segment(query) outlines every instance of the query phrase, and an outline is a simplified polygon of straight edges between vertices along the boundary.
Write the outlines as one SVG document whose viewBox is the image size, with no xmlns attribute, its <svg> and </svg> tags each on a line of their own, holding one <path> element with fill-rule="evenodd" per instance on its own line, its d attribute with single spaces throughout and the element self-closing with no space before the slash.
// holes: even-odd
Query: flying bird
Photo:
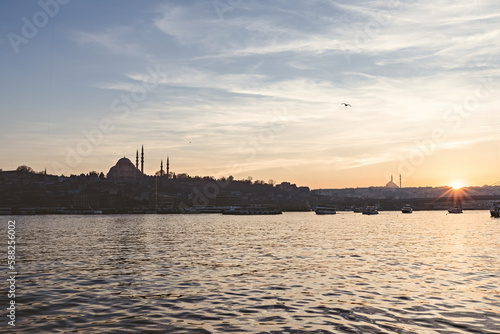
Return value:
<svg viewBox="0 0 500 334">
<path fill-rule="evenodd" d="M 348 107 L 352 107 L 350 104 L 346 103 L 341 103 L 341 105 Z"/>
</svg>

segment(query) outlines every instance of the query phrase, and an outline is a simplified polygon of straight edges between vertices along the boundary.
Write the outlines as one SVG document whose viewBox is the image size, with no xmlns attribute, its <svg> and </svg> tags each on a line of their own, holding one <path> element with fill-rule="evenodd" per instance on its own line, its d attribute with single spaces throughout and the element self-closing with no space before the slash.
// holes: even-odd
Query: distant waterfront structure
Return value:
<svg viewBox="0 0 500 334">
<path fill-rule="evenodd" d="M 391 174 L 391 181 L 388 182 L 385 186 L 385 188 L 399 188 L 397 184 L 395 184 L 393 180 L 393 176 Z"/>
</svg>

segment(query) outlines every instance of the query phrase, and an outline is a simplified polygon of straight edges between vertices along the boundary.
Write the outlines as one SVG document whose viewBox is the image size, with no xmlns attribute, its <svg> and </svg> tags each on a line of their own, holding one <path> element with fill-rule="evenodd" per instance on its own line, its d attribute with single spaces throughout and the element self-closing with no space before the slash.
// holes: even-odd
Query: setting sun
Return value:
<svg viewBox="0 0 500 334">
<path fill-rule="evenodd" d="M 454 181 L 451 185 L 452 188 L 456 190 L 460 189 L 464 187 L 464 184 L 460 181 Z"/>
</svg>

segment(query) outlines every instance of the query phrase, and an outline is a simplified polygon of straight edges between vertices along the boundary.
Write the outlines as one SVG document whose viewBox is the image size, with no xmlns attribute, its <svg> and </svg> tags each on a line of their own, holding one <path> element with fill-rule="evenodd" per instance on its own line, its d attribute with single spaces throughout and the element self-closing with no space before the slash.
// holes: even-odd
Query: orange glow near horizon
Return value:
<svg viewBox="0 0 500 334">
<path fill-rule="evenodd" d="M 466 186 L 462 183 L 463 182 L 456 180 L 458 181 L 455 181 L 451 183 L 451 187 L 455 190 L 458 190 Z"/>
<path fill-rule="evenodd" d="M 438 197 L 438 199 L 444 197 L 452 197 L 453 199 L 453 205 L 455 206 L 459 206 L 460 208 L 463 199 L 473 200 L 467 192 L 467 188 L 462 182 L 457 180 L 457 181 L 452 182 L 448 189 L 442 194 Z"/>
<path fill-rule="evenodd" d="M 471 198 L 467 193 L 466 187 L 461 181 L 455 180 L 457 181 L 452 182 L 448 189 L 449 190 L 444 191 L 437 199 L 444 197 L 452 197 L 453 199 L 453 205 L 456 206 L 460 206 L 461 204 L 462 199 L 465 198 L 471 199 Z"/>
</svg>

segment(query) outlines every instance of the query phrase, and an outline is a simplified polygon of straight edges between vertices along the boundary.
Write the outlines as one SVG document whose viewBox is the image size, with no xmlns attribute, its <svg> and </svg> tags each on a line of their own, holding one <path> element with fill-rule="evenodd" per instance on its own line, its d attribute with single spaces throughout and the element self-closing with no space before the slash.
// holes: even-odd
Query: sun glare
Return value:
<svg viewBox="0 0 500 334">
<path fill-rule="evenodd" d="M 460 189 L 464 187 L 464 184 L 462 182 L 458 181 L 454 181 L 451 185 L 452 188 L 456 190 Z"/>
</svg>

